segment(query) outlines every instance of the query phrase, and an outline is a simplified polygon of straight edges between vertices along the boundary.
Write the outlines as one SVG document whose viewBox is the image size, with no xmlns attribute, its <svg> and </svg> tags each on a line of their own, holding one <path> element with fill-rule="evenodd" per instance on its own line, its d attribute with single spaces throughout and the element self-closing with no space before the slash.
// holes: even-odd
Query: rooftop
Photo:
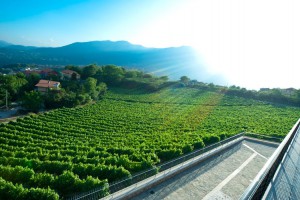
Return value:
<svg viewBox="0 0 300 200">
<path fill-rule="evenodd" d="M 71 74 L 72 76 L 73 73 L 78 74 L 76 71 L 70 70 L 63 70 L 62 73 L 65 74 Z"/>
<path fill-rule="evenodd" d="M 41 80 L 34 86 L 38 87 L 49 88 L 57 88 L 60 84 L 60 82 L 53 81 L 47 80 Z"/>
</svg>

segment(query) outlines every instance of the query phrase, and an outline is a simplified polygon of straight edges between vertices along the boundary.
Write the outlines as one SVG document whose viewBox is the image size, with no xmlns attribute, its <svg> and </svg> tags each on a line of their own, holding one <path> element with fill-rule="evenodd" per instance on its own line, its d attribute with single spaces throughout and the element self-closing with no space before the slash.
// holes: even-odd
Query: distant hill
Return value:
<svg viewBox="0 0 300 200">
<path fill-rule="evenodd" d="M 48 47 L 29 47 L 18 45 L 8 45 L 8 43 L 1 41 L 0 44 L 0 66 L 2 65 L 18 63 L 35 64 L 56 65 L 85 65 L 93 63 L 100 65 L 113 64 L 131 68 L 139 69 L 148 72 L 152 72 L 158 75 L 168 75 L 170 78 L 177 79 L 183 75 L 186 75 L 193 79 L 209 82 L 215 82 L 215 80 L 209 76 L 206 70 L 197 56 L 195 51 L 190 47 L 186 46 L 167 48 L 147 48 L 140 45 L 135 45 L 125 41 L 116 41 L 118 42 L 106 41 L 78 42 L 68 45 L 54 48 Z"/>
<path fill-rule="evenodd" d="M 3 47 L 4 47 L 8 46 L 13 45 L 13 44 L 0 40 L 0 48 Z"/>
</svg>

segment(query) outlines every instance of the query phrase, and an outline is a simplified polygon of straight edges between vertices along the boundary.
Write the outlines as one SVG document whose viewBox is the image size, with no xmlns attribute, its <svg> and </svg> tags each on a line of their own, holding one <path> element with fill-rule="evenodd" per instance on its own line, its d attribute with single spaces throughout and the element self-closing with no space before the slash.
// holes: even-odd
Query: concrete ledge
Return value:
<svg viewBox="0 0 300 200">
<path fill-rule="evenodd" d="M 256 138 L 249 137 L 247 136 L 242 136 L 244 137 L 244 141 L 245 140 L 258 143 L 274 147 L 278 147 L 280 143 L 269 141 Z"/>
</svg>

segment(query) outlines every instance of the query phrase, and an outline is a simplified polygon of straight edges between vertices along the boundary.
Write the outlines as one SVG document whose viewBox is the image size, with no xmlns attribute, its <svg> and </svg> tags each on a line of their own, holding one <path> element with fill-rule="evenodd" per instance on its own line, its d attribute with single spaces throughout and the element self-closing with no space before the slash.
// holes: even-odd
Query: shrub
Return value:
<svg viewBox="0 0 300 200">
<path fill-rule="evenodd" d="M 188 144 L 184 146 L 182 150 L 184 154 L 191 152 L 192 152 L 194 147 L 192 145 Z"/>
<path fill-rule="evenodd" d="M 200 137 L 194 144 L 194 148 L 197 149 L 203 148 L 205 145 L 202 139 Z"/>
<path fill-rule="evenodd" d="M 163 150 L 157 153 L 158 157 L 163 161 L 165 161 L 170 160 L 179 156 L 182 154 L 181 150 L 175 149 L 166 149 L 168 150 Z"/>
<path fill-rule="evenodd" d="M 25 198 L 23 199 L 32 200 L 57 200 L 59 199 L 59 195 L 54 191 L 49 188 L 45 189 L 37 188 L 30 188 L 28 191 L 26 188 L 26 195 L 24 195 Z"/>
<path fill-rule="evenodd" d="M 52 174 L 44 173 L 36 173 L 31 179 L 31 185 L 33 185 L 37 187 L 43 188 L 52 187 L 55 178 L 54 177 Z"/>
<path fill-rule="evenodd" d="M 59 199 L 59 195 L 53 190 L 49 188 L 45 189 L 37 188 L 32 188 L 28 189 L 23 187 L 22 185 L 17 185 L 19 184 L 14 185 L 12 182 L 6 181 L 0 177 L 0 199 L 19 200 L 57 200 Z"/>
<path fill-rule="evenodd" d="M 219 142 L 220 141 L 220 137 L 216 135 L 205 135 L 203 138 L 203 140 L 206 146 L 207 145 L 208 145 Z"/>
<path fill-rule="evenodd" d="M 80 179 L 79 179 L 78 175 L 76 175 L 72 172 L 68 171 L 64 171 L 64 173 L 60 175 L 55 179 L 54 183 L 54 187 L 60 194 L 64 195 L 76 192 L 77 191 L 77 187 L 80 183 Z"/>
</svg>

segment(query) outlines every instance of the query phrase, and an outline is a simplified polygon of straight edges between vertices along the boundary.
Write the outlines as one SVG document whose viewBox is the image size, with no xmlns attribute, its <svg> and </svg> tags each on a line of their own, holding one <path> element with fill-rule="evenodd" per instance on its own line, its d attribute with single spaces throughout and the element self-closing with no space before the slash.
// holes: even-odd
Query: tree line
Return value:
<svg viewBox="0 0 300 200">
<path fill-rule="evenodd" d="M 72 70 L 78 73 L 82 78 L 78 79 L 72 75 L 69 79 L 60 75 L 49 75 L 43 78 L 47 80 L 58 81 L 62 84 L 60 90 L 49 90 L 45 95 L 35 90 L 35 86 L 42 77 L 40 74 L 33 72 L 26 76 L 24 73 L 20 72 L 10 75 L 0 75 L 0 106 L 4 106 L 7 100 L 10 102 L 21 102 L 21 105 L 28 111 L 38 112 L 41 108 L 50 109 L 64 107 L 72 107 L 85 104 L 95 100 L 100 100 L 107 90 L 107 87 L 143 88 L 149 91 L 155 91 L 167 85 L 168 76 L 159 77 L 136 70 L 127 70 L 121 67 L 113 65 L 98 66 L 94 64 L 83 67 L 75 66 L 66 66 L 64 69 Z"/>
<path fill-rule="evenodd" d="M 300 90 L 298 89 L 291 88 L 285 89 L 275 88 L 269 89 L 271 88 L 262 88 L 259 90 L 247 90 L 246 88 L 242 88 L 234 85 L 229 87 L 216 85 L 212 83 L 206 84 L 208 83 L 199 82 L 196 80 L 191 80 L 186 76 L 182 76 L 180 79 L 180 83 L 182 87 L 186 87 L 195 88 L 202 90 L 206 90 L 211 91 L 220 92 L 228 95 L 241 97 L 264 101 L 268 102 L 281 104 L 295 106 L 299 107 L 300 105 Z"/>
<path fill-rule="evenodd" d="M 14 102 L 21 102 L 21 105 L 28 111 L 38 112 L 41 108 L 50 109 L 64 107 L 72 107 L 85 104 L 97 100 L 101 99 L 109 87 L 137 88 L 142 89 L 148 92 L 152 92 L 171 85 L 176 84 L 181 87 L 188 87 L 195 88 L 206 91 L 217 91 L 228 95 L 237 96 L 276 103 L 296 106 L 300 106 L 300 90 L 292 89 L 270 89 L 266 88 L 258 91 L 250 90 L 236 86 L 232 86 L 228 87 L 216 85 L 212 83 L 207 84 L 196 80 L 191 80 L 186 76 L 182 76 L 179 81 L 169 81 L 167 76 L 158 77 L 151 74 L 140 71 L 141 70 L 127 69 L 119 66 L 111 65 L 100 66 L 93 64 L 82 67 L 70 65 L 65 67 L 64 69 L 72 70 L 79 74 L 81 78 L 79 80 L 72 75 L 70 78 L 62 77 L 60 72 L 56 75 L 49 75 L 43 78 L 49 80 L 58 81 L 62 84 L 59 91 L 50 91 L 45 94 L 41 94 L 35 90 L 35 86 L 42 77 L 37 73 L 30 73 L 28 76 L 21 72 L 15 74 L 9 75 L 0 74 L 0 107 L 4 107 L 7 99 L 9 103 Z M 13 67 L 19 69 L 22 67 L 18 65 Z"/>
</svg>

